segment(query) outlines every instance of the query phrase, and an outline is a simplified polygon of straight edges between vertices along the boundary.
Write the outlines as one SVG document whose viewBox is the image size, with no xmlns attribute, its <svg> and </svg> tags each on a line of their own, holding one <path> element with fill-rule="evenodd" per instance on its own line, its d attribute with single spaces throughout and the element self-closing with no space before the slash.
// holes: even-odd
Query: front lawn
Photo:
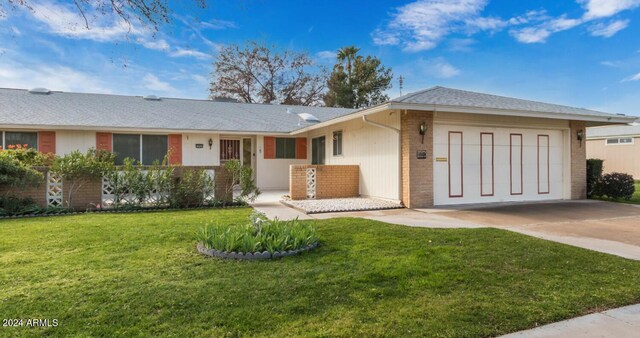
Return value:
<svg viewBox="0 0 640 338">
<path fill-rule="evenodd" d="M 316 221 L 322 245 L 312 252 L 275 261 L 224 261 L 204 257 L 196 252 L 194 237 L 196 230 L 207 221 L 246 222 L 250 209 L 215 210 L 122 214 L 98 214 L 0 221 L 0 317 L 57 319 L 60 326 L 47 328 L 0 327 L 1 336 L 48 335 L 112 336 L 159 335 L 186 337 L 209 336 L 404 336 L 478 337 L 498 335 L 608 308 L 640 302 L 640 263 L 496 229 L 427 229 L 399 226 L 361 219 L 340 219 Z"/>
</svg>

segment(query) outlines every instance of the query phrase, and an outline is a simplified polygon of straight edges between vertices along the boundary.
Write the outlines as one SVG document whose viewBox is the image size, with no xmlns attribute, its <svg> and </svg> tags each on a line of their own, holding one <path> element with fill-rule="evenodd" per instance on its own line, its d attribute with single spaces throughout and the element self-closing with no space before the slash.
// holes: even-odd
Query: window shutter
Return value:
<svg viewBox="0 0 640 338">
<path fill-rule="evenodd" d="M 275 159 L 275 137 L 264 137 L 264 158 L 267 159 Z"/>
<path fill-rule="evenodd" d="M 55 132 L 47 131 L 39 131 L 38 134 L 38 151 L 42 153 L 54 153 L 55 155 L 56 149 L 56 145 Z"/>
<path fill-rule="evenodd" d="M 182 134 L 169 134 L 168 137 L 169 160 L 169 164 L 182 164 Z"/>
<path fill-rule="evenodd" d="M 111 152 L 112 150 L 112 134 L 110 133 L 96 133 L 96 150 L 105 150 Z"/>
<path fill-rule="evenodd" d="M 307 159 L 307 138 L 296 138 L 296 159 Z"/>
</svg>

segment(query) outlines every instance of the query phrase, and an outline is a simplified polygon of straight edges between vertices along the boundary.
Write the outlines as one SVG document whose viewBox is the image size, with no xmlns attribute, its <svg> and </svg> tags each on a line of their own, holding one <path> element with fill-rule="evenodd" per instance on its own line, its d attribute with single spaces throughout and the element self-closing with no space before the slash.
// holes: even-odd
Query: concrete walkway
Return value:
<svg viewBox="0 0 640 338">
<path fill-rule="evenodd" d="M 509 334 L 501 337 L 514 338 L 541 338 L 545 337 L 582 338 L 592 338 L 613 337 L 617 338 L 630 337 L 640 337 L 640 304 L 605 311 L 571 319 L 547 325 L 532 329 Z"/>
<path fill-rule="evenodd" d="M 289 220 L 297 218 L 303 220 L 313 219 L 313 218 L 295 209 L 283 205 L 280 201 L 284 195 L 289 193 L 287 191 L 277 190 L 267 190 L 262 192 L 255 201 L 250 204 L 254 209 L 265 214 L 268 218 L 272 219 L 277 218 L 281 220 Z"/>
</svg>

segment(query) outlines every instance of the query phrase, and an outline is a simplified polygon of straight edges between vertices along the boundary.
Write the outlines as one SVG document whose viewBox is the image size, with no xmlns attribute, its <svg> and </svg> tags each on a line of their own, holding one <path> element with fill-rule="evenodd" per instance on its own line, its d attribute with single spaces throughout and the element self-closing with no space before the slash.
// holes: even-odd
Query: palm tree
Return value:
<svg viewBox="0 0 640 338">
<path fill-rule="evenodd" d="M 352 45 L 353 46 L 347 46 L 342 48 L 338 50 L 337 57 L 338 61 L 343 63 L 346 62 L 346 66 L 348 78 L 349 83 L 351 79 L 351 74 L 353 63 L 355 60 L 360 49 Z"/>
</svg>

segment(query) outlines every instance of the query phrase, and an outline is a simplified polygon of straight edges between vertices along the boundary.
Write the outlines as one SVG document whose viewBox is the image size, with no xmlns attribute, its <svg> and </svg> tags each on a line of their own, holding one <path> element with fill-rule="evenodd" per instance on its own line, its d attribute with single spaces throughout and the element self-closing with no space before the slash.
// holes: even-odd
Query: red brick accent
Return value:
<svg viewBox="0 0 640 338">
<path fill-rule="evenodd" d="M 178 164 L 182 163 L 182 134 L 169 134 L 168 137 L 169 160 L 169 164 Z"/>
<path fill-rule="evenodd" d="M 38 134 L 38 151 L 44 153 L 56 153 L 56 136 L 55 132 L 51 131 L 39 131 Z"/>
<path fill-rule="evenodd" d="M 359 197 L 359 165 L 290 165 L 290 197 L 294 200 L 306 199 L 306 172 L 308 168 L 316 168 L 316 199 Z"/>
<path fill-rule="evenodd" d="M 409 111 L 401 113 L 401 153 L 402 161 L 401 165 L 402 187 L 402 201 L 404 205 L 410 208 L 423 208 L 433 206 L 434 201 L 433 190 L 433 113 L 420 111 Z M 425 123 L 427 129 L 425 134 L 423 144 L 419 131 L 421 123 Z M 427 155 L 427 159 L 417 159 L 417 154 L 418 150 L 426 150 Z"/>
<path fill-rule="evenodd" d="M 275 137 L 264 137 L 264 159 L 275 159 Z"/>
<path fill-rule="evenodd" d="M 296 138 L 296 159 L 307 159 L 307 138 Z"/>
<path fill-rule="evenodd" d="M 112 150 L 112 133 L 102 133 L 98 132 L 97 134 L 96 132 L 96 149 L 99 150 L 105 150 L 111 152 Z"/>
</svg>

